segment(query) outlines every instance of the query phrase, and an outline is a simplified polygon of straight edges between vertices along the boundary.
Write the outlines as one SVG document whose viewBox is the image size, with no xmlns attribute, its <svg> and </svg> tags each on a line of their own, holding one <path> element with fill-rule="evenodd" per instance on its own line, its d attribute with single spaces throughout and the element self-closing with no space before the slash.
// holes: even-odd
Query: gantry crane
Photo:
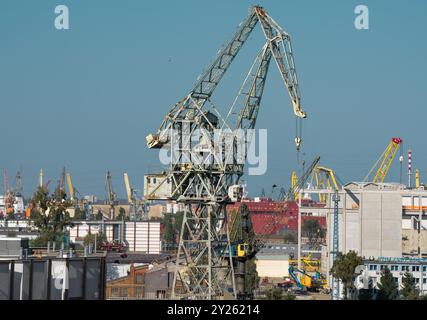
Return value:
<svg viewBox="0 0 427 320">
<path fill-rule="evenodd" d="M 400 138 L 396 138 L 396 137 L 391 140 L 389 144 L 370 170 L 364 179 L 364 182 L 383 183 L 388 172 L 392 162 L 400 146 L 404 141 Z M 371 174 L 375 171 L 375 174 L 373 178 L 371 178 Z M 378 166 L 379 162 L 381 164 Z"/>
<path fill-rule="evenodd" d="M 109 218 L 112 220 L 116 219 L 115 218 L 115 206 L 117 203 L 117 196 L 113 189 L 112 178 L 111 172 L 107 171 L 105 178 L 105 188 L 107 195 L 107 202 L 109 206 Z"/>
<path fill-rule="evenodd" d="M 85 215 L 86 220 L 89 220 L 91 215 L 92 215 L 91 205 L 88 201 L 84 199 L 80 193 L 73 184 L 72 181 L 71 174 L 67 172 L 66 177 L 69 192 L 69 196 L 71 204 L 73 205 L 75 210 L 80 210 L 80 205 L 83 204 Z"/>
<path fill-rule="evenodd" d="M 126 190 L 127 198 L 130 210 L 129 211 L 129 215 L 131 220 L 135 220 L 136 222 L 138 210 L 141 204 L 141 201 L 138 200 L 136 193 L 136 189 L 135 191 L 131 186 L 128 175 L 127 173 L 124 173 L 125 188 Z"/>
<path fill-rule="evenodd" d="M 337 182 L 335 171 L 331 169 L 326 167 L 320 166 L 316 166 L 313 170 L 309 181 L 310 185 L 319 190 L 338 190 L 341 188 Z M 327 198 L 327 194 L 323 193 L 319 193 L 319 202 L 326 203 Z"/>
<path fill-rule="evenodd" d="M 301 107 L 301 98 L 294 61 L 290 36 L 272 19 L 262 7 L 255 6 L 250 9 L 247 19 L 241 23 L 233 38 L 217 54 L 214 60 L 200 76 L 192 90 L 181 100 L 172 107 L 156 133 L 147 136 L 147 144 L 149 148 L 158 149 L 163 148 L 171 150 L 171 160 L 168 171 L 159 175 L 149 175 L 145 177 L 144 195 L 147 200 L 166 199 L 184 204 L 184 212 L 173 283 L 172 298 L 207 299 L 221 299 L 231 290 L 236 297 L 234 272 L 226 214 L 226 206 L 230 203 L 239 200 L 239 182 L 242 175 L 246 154 L 239 153 L 234 146 L 243 144 L 244 150 L 248 149 L 252 139 L 251 129 L 255 127 L 268 70 L 272 58 L 278 68 L 282 79 L 291 99 L 293 110 L 299 125 L 306 116 Z M 212 99 L 212 94 L 258 22 L 266 39 L 265 44 L 251 66 L 236 97 L 226 113 L 222 115 Z M 297 127 L 297 135 L 295 139 L 296 149 L 300 150 L 301 138 Z M 248 135 L 242 138 L 239 133 L 246 131 Z"/>
</svg>

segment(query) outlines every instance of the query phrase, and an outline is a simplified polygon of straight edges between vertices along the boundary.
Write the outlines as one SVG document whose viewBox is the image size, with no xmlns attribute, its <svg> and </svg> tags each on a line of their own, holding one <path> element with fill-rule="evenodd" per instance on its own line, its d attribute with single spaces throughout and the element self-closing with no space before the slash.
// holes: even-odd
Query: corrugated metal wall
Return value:
<svg viewBox="0 0 427 320">
<path fill-rule="evenodd" d="M 97 300 L 103 300 L 105 293 L 105 257 L 92 257 L 82 258 L 78 257 L 65 259 L 55 258 L 47 258 L 40 260 L 31 259 L 25 260 L 0 260 L 0 300 L 69 300 L 74 299 Z"/>
<path fill-rule="evenodd" d="M 124 236 L 127 247 L 130 252 L 141 252 L 149 254 L 160 254 L 161 249 L 160 240 L 160 222 L 126 222 Z"/>
</svg>

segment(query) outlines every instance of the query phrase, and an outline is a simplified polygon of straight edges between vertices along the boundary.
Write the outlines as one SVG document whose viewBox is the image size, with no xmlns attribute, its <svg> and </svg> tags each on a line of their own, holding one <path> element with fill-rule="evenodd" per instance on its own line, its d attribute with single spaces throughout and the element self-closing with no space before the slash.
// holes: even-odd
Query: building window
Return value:
<svg viewBox="0 0 427 320">
<path fill-rule="evenodd" d="M 412 272 L 418 272 L 419 270 L 419 266 L 412 266 Z"/>
<path fill-rule="evenodd" d="M 402 265 L 401 269 L 402 268 L 401 270 L 404 271 L 409 271 L 409 266 L 406 266 Z"/>
<path fill-rule="evenodd" d="M 415 278 L 415 283 L 418 284 L 420 279 L 419 278 Z"/>
<path fill-rule="evenodd" d="M 427 279 L 425 278 L 423 278 L 423 284 L 426 284 L 427 283 Z"/>
<path fill-rule="evenodd" d="M 397 285 L 399 280 L 397 277 L 393 277 L 394 280 Z"/>
<path fill-rule="evenodd" d="M 115 287 L 113 287 L 112 290 L 112 296 L 119 296 L 119 288 Z"/>
<path fill-rule="evenodd" d="M 423 272 L 426 272 L 427 268 L 426 266 L 423 266 Z"/>
<path fill-rule="evenodd" d="M 127 288 L 123 288 L 122 287 L 120 296 L 123 297 L 128 297 L 128 290 Z"/>
<path fill-rule="evenodd" d="M 136 297 L 138 298 L 142 298 L 142 287 L 137 287 L 136 290 Z"/>
<path fill-rule="evenodd" d="M 384 270 L 385 265 L 380 265 L 380 269 L 381 271 Z"/>
<path fill-rule="evenodd" d="M 141 274 L 137 274 L 136 277 L 136 283 L 140 284 L 141 283 L 143 282 L 143 275 Z"/>
<path fill-rule="evenodd" d="M 377 269 L 377 265 L 370 265 L 370 270 L 372 271 L 376 271 Z"/>
<path fill-rule="evenodd" d="M 392 265 L 391 267 L 391 271 L 398 271 L 398 266 L 396 265 Z"/>
</svg>

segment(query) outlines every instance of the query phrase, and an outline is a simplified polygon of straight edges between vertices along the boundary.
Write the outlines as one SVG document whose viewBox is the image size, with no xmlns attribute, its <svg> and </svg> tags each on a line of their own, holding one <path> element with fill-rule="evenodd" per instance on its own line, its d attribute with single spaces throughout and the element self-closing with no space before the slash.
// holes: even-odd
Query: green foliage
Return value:
<svg viewBox="0 0 427 320">
<path fill-rule="evenodd" d="M 395 300 L 397 299 L 399 294 L 397 285 L 390 270 L 389 270 L 386 266 L 381 273 L 380 283 L 378 284 L 379 292 L 378 290 L 377 300 Z"/>
<path fill-rule="evenodd" d="M 88 233 L 84 238 L 83 241 L 84 245 L 86 246 L 90 244 L 92 244 L 92 246 L 95 242 L 95 237 L 96 239 L 96 247 L 97 249 L 101 249 L 102 243 L 105 241 L 107 241 L 107 239 L 104 233 L 101 232 L 95 236 L 95 234 Z"/>
<path fill-rule="evenodd" d="M 13 211 L 8 213 L 7 214 L 7 220 L 13 220 L 14 218 L 14 212 Z"/>
<path fill-rule="evenodd" d="M 363 289 L 359 290 L 358 296 L 358 300 L 373 300 L 373 289 L 371 284 L 370 287 L 367 289 Z"/>
<path fill-rule="evenodd" d="M 176 244 L 176 241 L 177 231 L 175 227 L 175 223 L 173 213 L 165 213 L 162 222 L 165 228 L 164 233 L 164 239 L 167 244 Z"/>
<path fill-rule="evenodd" d="M 85 218 L 85 212 L 83 211 L 78 207 L 76 207 L 74 213 L 73 221 L 74 220 L 84 220 Z"/>
<path fill-rule="evenodd" d="M 283 300 L 295 300 L 296 298 L 297 297 L 293 294 L 291 293 L 287 293 L 283 296 Z"/>
<path fill-rule="evenodd" d="M 99 220 L 103 220 L 103 215 L 101 210 L 99 209 L 96 215 L 96 220 L 101 221 Z"/>
<path fill-rule="evenodd" d="M 48 241 L 55 242 L 59 245 L 63 240 L 65 230 L 67 226 L 71 225 L 71 220 L 68 212 L 66 209 L 69 204 L 66 200 L 56 200 L 56 195 L 50 197 L 47 189 L 44 187 L 38 187 L 30 202 L 32 208 L 30 218 L 34 225 L 40 233 L 39 237 L 35 239 L 30 243 L 34 246 L 46 246 Z"/>
<path fill-rule="evenodd" d="M 297 236 L 296 232 L 291 231 L 287 231 L 284 235 L 283 239 L 285 244 L 293 243 L 297 243 Z"/>
<path fill-rule="evenodd" d="M 254 290 L 258 288 L 259 281 L 260 279 L 257 272 L 256 265 L 256 258 L 254 257 L 251 259 L 246 261 L 245 270 L 246 275 L 245 278 L 245 291 L 249 293 L 253 292 Z"/>
<path fill-rule="evenodd" d="M 347 298 L 348 291 L 354 287 L 353 282 L 353 277 L 355 272 L 355 268 L 362 263 L 362 258 L 358 256 L 355 251 L 350 251 L 346 254 L 339 253 L 337 256 L 333 266 L 330 271 L 333 277 L 337 278 L 341 280 L 344 286 L 343 290 L 345 294 L 343 295 Z"/>
<path fill-rule="evenodd" d="M 116 218 L 116 220 L 120 221 L 124 220 L 128 220 L 128 219 L 125 215 L 126 212 L 124 208 L 122 207 L 119 208 L 119 213 Z"/>
<path fill-rule="evenodd" d="M 282 290 L 278 288 L 271 288 L 273 289 L 269 289 L 266 293 L 266 300 L 281 300 L 282 298 Z"/>
<path fill-rule="evenodd" d="M 184 212 L 181 211 L 176 213 L 174 218 L 175 220 L 174 225 L 175 231 L 176 229 L 179 233 L 181 230 L 182 222 L 183 220 Z"/>
<path fill-rule="evenodd" d="M 402 282 L 402 288 L 400 292 L 400 295 L 403 300 L 418 300 L 419 298 L 419 293 L 416 287 L 416 284 L 415 279 L 411 273 L 407 272 L 403 275 Z"/>
<path fill-rule="evenodd" d="M 319 239 L 321 239 L 325 237 L 325 229 L 321 227 L 321 226 L 318 220 L 314 219 L 308 219 L 303 222 L 303 223 L 301 227 L 301 231 L 302 235 L 308 238 L 310 243 L 314 243 L 315 242 Z"/>
</svg>

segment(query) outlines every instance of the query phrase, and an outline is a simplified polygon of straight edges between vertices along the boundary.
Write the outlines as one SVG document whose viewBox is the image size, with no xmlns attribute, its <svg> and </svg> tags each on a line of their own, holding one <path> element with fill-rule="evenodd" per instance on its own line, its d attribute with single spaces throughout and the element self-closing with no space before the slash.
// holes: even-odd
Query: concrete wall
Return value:
<svg viewBox="0 0 427 320">
<path fill-rule="evenodd" d="M 408 254 L 417 254 L 418 252 L 418 232 L 417 230 L 409 229 L 403 229 L 402 232 L 402 249 L 403 253 Z M 427 250 L 427 230 L 421 230 L 420 239 L 420 245 L 421 251 L 424 255 L 425 254 Z"/>
<path fill-rule="evenodd" d="M 345 210 L 340 214 L 340 251 L 347 252 L 351 250 L 357 251 L 360 255 L 368 257 L 398 257 L 402 256 L 402 232 L 401 228 L 402 224 L 401 197 L 400 192 L 392 190 L 376 190 L 371 188 L 367 190 L 363 190 L 353 189 L 350 187 L 348 192 L 343 196 Z M 331 217 L 331 228 L 333 219 Z"/>
</svg>

